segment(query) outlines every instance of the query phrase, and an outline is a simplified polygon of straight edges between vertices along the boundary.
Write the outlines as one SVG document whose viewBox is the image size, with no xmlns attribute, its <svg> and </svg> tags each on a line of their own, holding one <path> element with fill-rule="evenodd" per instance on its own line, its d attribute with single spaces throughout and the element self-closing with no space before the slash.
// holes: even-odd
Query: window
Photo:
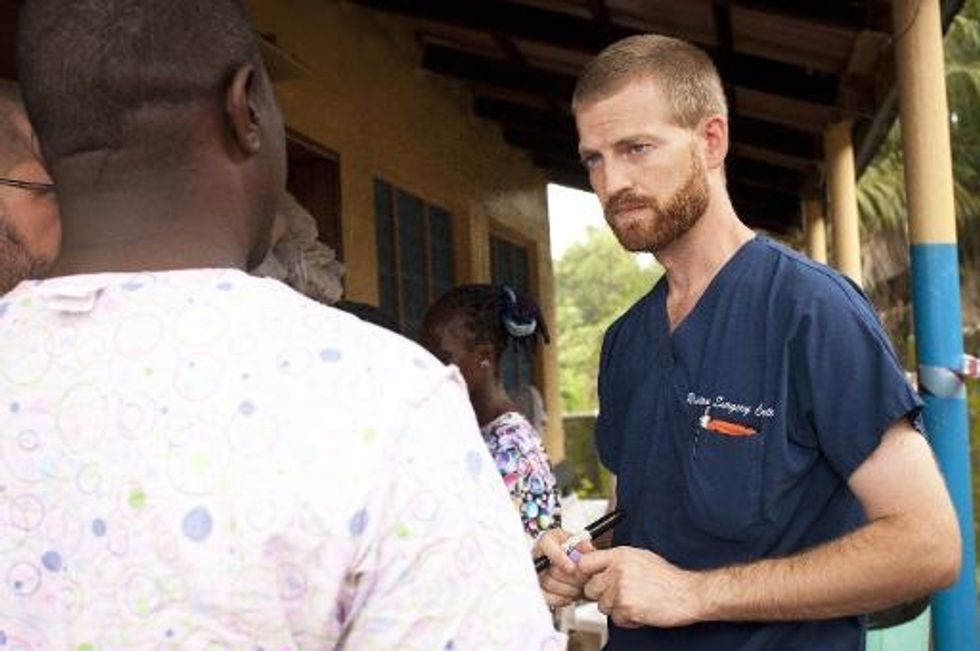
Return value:
<svg viewBox="0 0 980 651">
<path fill-rule="evenodd" d="M 296 199 L 316 220 L 319 240 L 328 245 L 334 250 L 338 260 L 343 260 L 341 221 L 340 166 L 338 156 L 334 153 L 304 140 L 298 134 L 290 134 L 287 140 L 288 174 L 287 189 Z"/>
<path fill-rule="evenodd" d="M 454 285 L 454 262 L 452 238 L 452 219 L 449 213 L 377 178 L 374 184 L 374 202 L 379 280 L 380 307 L 397 321 L 407 336 L 417 338 L 426 311 L 433 301 Z"/>
<path fill-rule="evenodd" d="M 507 284 L 526 296 L 533 298 L 535 294 L 531 292 L 529 256 L 528 248 L 496 235 L 490 235 L 492 281 L 496 284 Z M 511 347 L 503 356 L 501 366 L 502 379 L 507 389 L 512 390 L 524 383 L 536 384 L 533 361 L 523 349 L 518 349 Z"/>
</svg>

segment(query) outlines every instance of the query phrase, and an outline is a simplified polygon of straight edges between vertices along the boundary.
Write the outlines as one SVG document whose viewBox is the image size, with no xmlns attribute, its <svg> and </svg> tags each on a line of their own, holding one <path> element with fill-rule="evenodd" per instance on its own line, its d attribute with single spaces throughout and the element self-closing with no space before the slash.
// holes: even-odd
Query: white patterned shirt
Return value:
<svg viewBox="0 0 980 651">
<path fill-rule="evenodd" d="M 460 377 L 409 341 L 300 296 L 277 282 L 253 278 L 236 270 L 191 270 L 145 274 L 97 274 L 23 283 L 0 299 L 0 649 L 95 651 L 147 649 L 281 651 L 304 649 L 519 649 L 559 651 L 565 639 L 554 631 L 534 576 L 519 521 L 480 435 Z"/>
</svg>

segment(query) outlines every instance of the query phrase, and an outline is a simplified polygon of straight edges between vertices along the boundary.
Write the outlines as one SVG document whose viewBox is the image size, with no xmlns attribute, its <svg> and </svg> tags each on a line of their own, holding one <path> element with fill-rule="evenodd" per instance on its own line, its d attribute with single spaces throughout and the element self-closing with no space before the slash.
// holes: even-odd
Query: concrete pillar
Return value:
<svg viewBox="0 0 980 651">
<path fill-rule="evenodd" d="M 833 241 L 834 259 L 838 270 L 848 276 L 859 285 L 863 284 L 860 254 L 860 236 L 858 218 L 855 166 L 850 121 L 841 121 L 830 125 L 825 135 L 825 146 L 830 204 L 830 213 L 833 225 Z"/>
<path fill-rule="evenodd" d="M 826 224 L 823 201 L 818 198 L 806 198 L 804 202 L 805 226 L 807 253 L 811 259 L 822 264 L 827 264 Z"/>
<path fill-rule="evenodd" d="M 960 578 L 954 586 L 933 596 L 932 604 L 935 651 L 977 650 L 978 644 L 973 515 L 966 389 L 956 372 L 962 365 L 963 346 L 953 181 L 939 0 L 893 0 L 893 23 L 908 206 L 916 344 L 919 383 L 925 402 L 924 423 L 955 504 L 961 529 L 963 554 Z"/>
</svg>

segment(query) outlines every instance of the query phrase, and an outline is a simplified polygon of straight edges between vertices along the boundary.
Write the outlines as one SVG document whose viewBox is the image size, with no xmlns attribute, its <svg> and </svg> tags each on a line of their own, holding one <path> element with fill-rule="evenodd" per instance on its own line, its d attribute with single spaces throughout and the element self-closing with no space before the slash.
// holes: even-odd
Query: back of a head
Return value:
<svg viewBox="0 0 980 651">
<path fill-rule="evenodd" d="M 456 315 L 462 315 L 472 345 L 491 344 L 499 357 L 512 344 L 525 348 L 530 353 L 539 339 L 548 344 L 550 337 L 542 313 L 536 303 L 528 297 L 505 285 L 477 284 L 458 285 L 446 292 L 428 309 L 422 331 L 433 329 L 437 324 L 444 323 Z"/>
<path fill-rule="evenodd" d="M 239 65 L 260 62 L 258 47 L 246 11 L 239 0 L 28 0 L 21 12 L 18 40 L 18 72 L 26 105 L 49 163 L 74 153 L 115 149 L 165 136 L 143 128 L 144 116 L 193 103 L 222 102 L 221 89 Z"/>
<path fill-rule="evenodd" d="M 400 335 L 402 334 L 401 329 L 397 321 L 386 312 L 378 307 L 367 303 L 345 299 L 334 302 L 333 307 L 344 311 L 354 315 L 362 320 L 379 326 Z"/>
<path fill-rule="evenodd" d="M 573 109 L 607 97 L 617 92 L 631 82 L 646 78 L 654 80 L 660 85 L 677 123 L 685 128 L 692 128 L 704 118 L 713 115 L 727 116 L 727 105 L 721 81 L 715 66 L 704 51 L 682 40 L 660 35 L 648 34 L 629 37 L 608 46 L 585 67 L 577 82 L 573 97 Z"/>
</svg>

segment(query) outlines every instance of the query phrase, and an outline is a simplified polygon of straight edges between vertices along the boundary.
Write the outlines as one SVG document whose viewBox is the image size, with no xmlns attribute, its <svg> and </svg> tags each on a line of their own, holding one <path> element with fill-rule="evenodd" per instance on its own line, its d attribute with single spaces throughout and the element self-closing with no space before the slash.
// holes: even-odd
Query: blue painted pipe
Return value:
<svg viewBox="0 0 980 651">
<path fill-rule="evenodd" d="M 911 258 L 916 346 L 919 369 L 919 382 L 925 403 L 924 422 L 929 439 L 946 480 L 958 517 L 963 545 L 962 563 L 959 580 L 951 587 L 936 594 L 932 600 L 934 651 L 957 651 L 978 650 L 977 597 L 968 415 L 965 386 L 951 372 L 961 368 L 963 353 L 958 255 L 955 243 L 912 244 Z"/>
</svg>

